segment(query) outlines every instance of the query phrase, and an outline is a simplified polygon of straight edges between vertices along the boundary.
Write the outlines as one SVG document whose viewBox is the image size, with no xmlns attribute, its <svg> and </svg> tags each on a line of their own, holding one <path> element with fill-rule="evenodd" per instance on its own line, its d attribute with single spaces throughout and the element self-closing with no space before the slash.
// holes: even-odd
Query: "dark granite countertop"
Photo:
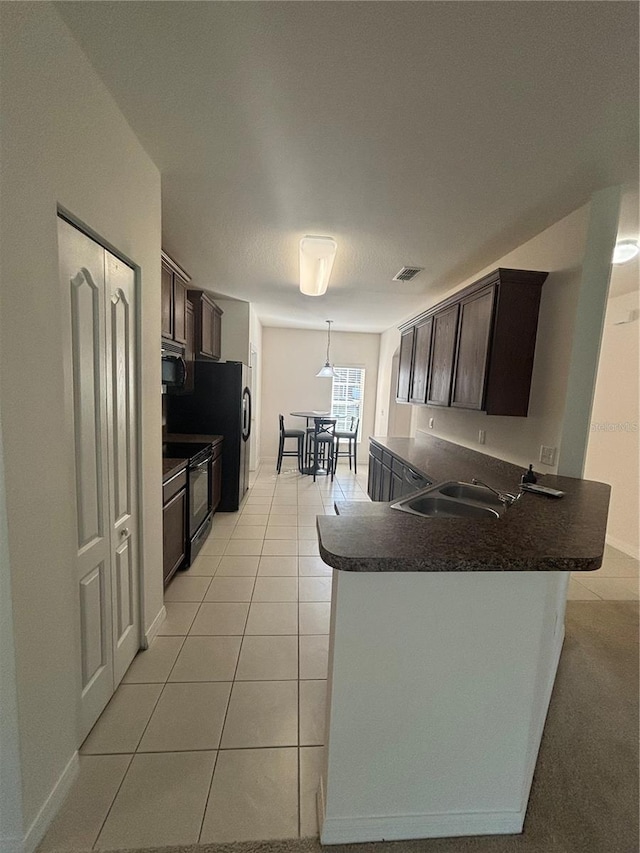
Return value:
<svg viewBox="0 0 640 853">
<path fill-rule="evenodd" d="M 169 480 L 183 469 L 187 467 L 188 463 L 188 459 L 181 459 L 163 458 L 162 463 L 162 478 L 163 485 Z"/>
<path fill-rule="evenodd" d="M 317 520 L 320 553 L 324 561 L 335 568 L 350 571 L 593 571 L 602 565 L 610 487 L 603 483 L 551 475 L 539 478 L 539 483 L 565 491 L 564 498 L 557 499 L 526 493 L 498 519 L 423 518 L 391 509 L 388 503 L 342 502 L 335 504 L 340 516 L 319 516 Z M 372 439 L 436 483 L 448 480 L 472 481 L 473 476 L 500 490 L 516 492 L 523 468 L 434 437 L 422 436 L 416 439 L 376 438 Z"/>
<path fill-rule="evenodd" d="M 168 434 L 163 437 L 163 443 L 208 443 L 215 445 L 223 441 L 224 437 L 220 435 L 194 434 Z"/>
</svg>

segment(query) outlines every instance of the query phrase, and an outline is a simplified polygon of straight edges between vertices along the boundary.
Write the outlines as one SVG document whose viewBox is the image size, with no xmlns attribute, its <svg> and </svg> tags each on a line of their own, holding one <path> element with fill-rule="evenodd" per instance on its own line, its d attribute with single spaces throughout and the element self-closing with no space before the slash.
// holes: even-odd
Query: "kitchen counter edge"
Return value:
<svg viewBox="0 0 640 853">
<path fill-rule="evenodd" d="M 602 566 L 610 488 L 604 483 L 546 474 L 540 482 L 566 492 L 560 500 L 527 493 L 499 519 L 423 518 L 390 509 L 390 503 L 336 502 L 337 516 L 319 516 L 317 522 L 320 555 L 325 563 L 339 570 L 369 572 L 592 571 Z M 435 437 L 421 436 L 415 439 L 371 437 L 373 441 L 434 482 L 449 480 L 470 481 L 474 476 L 503 491 L 516 491 L 524 468 Z"/>
</svg>

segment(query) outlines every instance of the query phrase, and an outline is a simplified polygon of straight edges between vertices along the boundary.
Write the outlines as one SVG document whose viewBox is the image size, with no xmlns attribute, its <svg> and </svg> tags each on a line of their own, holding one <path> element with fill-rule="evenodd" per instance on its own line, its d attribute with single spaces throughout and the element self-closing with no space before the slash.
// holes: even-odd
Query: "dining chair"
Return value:
<svg viewBox="0 0 640 853">
<path fill-rule="evenodd" d="M 349 430 L 335 430 L 335 439 L 334 469 L 337 468 L 338 456 L 348 456 L 349 462 L 349 469 L 352 470 L 352 459 L 353 461 L 353 470 L 357 475 L 357 437 L 360 419 L 352 415 Z M 347 449 L 344 451 L 340 451 L 340 439 L 347 439 Z"/>
<path fill-rule="evenodd" d="M 281 470 L 282 460 L 284 456 L 296 456 L 298 461 L 298 469 L 302 474 L 304 449 L 305 431 L 301 430 L 289 430 L 285 429 L 284 420 L 284 416 L 279 413 L 279 445 L 277 461 L 277 475 Z M 285 450 L 285 440 L 293 438 L 297 440 L 297 449 Z"/>
<path fill-rule="evenodd" d="M 312 470 L 314 483 L 319 469 L 319 463 L 323 465 L 327 473 L 333 482 L 335 465 L 334 456 L 336 418 L 314 418 L 314 431 L 310 436 L 310 445 L 312 457 Z"/>
</svg>

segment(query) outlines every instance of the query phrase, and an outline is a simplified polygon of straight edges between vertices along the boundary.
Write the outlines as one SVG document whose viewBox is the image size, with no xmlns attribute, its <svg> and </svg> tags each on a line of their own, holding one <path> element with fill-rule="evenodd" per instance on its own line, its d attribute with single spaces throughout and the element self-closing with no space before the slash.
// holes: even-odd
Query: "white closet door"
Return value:
<svg viewBox="0 0 640 853">
<path fill-rule="evenodd" d="M 136 483 L 137 463 L 135 417 L 135 303 L 134 270 L 105 250 L 106 319 L 107 385 L 107 410 L 110 459 L 109 470 L 113 617 L 114 673 L 115 686 L 119 683 L 139 648 L 139 622 L 138 521 Z"/>
<path fill-rule="evenodd" d="M 71 324 L 66 354 L 66 403 L 72 415 L 75 462 L 75 497 L 77 521 L 75 576 L 79 617 L 79 737 L 83 741 L 107 703 L 139 646 L 139 622 L 137 561 L 132 555 L 136 553 L 137 539 L 134 382 L 135 344 L 132 333 L 134 326 L 133 295 L 133 271 L 79 230 L 59 217 L 58 222 L 60 276 Z"/>
</svg>

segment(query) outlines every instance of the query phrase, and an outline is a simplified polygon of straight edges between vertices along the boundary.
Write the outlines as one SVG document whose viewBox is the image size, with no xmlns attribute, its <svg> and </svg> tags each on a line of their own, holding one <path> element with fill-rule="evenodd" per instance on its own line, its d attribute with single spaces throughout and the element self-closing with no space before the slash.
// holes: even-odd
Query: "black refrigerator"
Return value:
<svg viewBox="0 0 640 853">
<path fill-rule="evenodd" d="M 236 511 L 249 485 L 249 441 L 251 425 L 250 367 L 240 362 L 214 362 L 196 361 L 194 367 L 194 393 L 178 396 L 167 397 L 167 427 L 169 433 L 215 434 L 224 436 L 222 456 L 222 495 L 218 511 Z"/>
</svg>

